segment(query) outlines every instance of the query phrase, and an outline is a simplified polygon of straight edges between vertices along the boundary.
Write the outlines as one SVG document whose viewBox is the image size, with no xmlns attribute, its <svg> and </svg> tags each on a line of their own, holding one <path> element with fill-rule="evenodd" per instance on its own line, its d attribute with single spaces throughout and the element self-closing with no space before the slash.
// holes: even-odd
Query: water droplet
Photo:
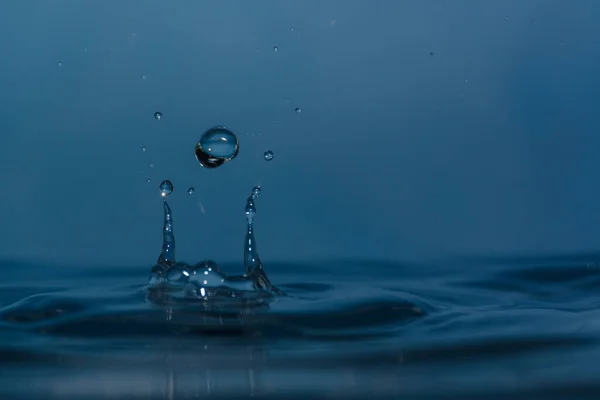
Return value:
<svg viewBox="0 0 600 400">
<path fill-rule="evenodd" d="M 252 197 L 256 199 L 260 195 L 261 191 L 261 190 L 260 186 L 255 186 L 252 191 Z"/>
<path fill-rule="evenodd" d="M 235 134 L 222 126 L 216 126 L 207 130 L 195 146 L 195 155 L 201 166 L 208 168 L 215 168 L 231 160 L 237 156 L 239 149 L 239 145 L 238 140 Z"/>
<path fill-rule="evenodd" d="M 295 28 L 293 27 L 292 26 L 290 30 L 293 32 L 295 31 Z"/>
<path fill-rule="evenodd" d="M 302 111 L 302 109 L 298 107 L 296 108 L 295 109 L 296 114 L 297 113 L 301 113 Z"/>
<path fill-rule="evenodd" d="M 63 61 L 58 61 L 57 64 L 60 68 L 61 67 L 63 63 L 61 62 Z"/>
<path fill-rule="evenodd" d="M 264 159 L 267 161 L 271 161 L 274 157 L 274 153 L 270 150 L 268 150 L 264 152 Z"/>
<path fill-rule="evenodd" d="M 149 166 L 150 168 L 154 168 L 155 164 L 154 163 L 150 163 Z"/>
<path fill-rule="evenodd" d="M 147 150 L 146 146 L 142 146 L 142 148 L 141 146 L 142 152 L 146 152 Z"/>
<path fill-rule="evenodd" d="M 430 56 L 434 56 L 435 53 L 434 52 L 430 52 L 429 54 Z"/>
<path fill-rule="evenodd" d="M 151 181 L 150 177 L 149 179 L 148 177 L 146 181 L 148 182 L 146 183 L 148 183 L 152 182 Z"/>
<path fill-rule="evenodd" d="M 165 181 L 162 181 L 159 187 L 162 196 L 165 197 L 172 193 L 173 189 L 173 187 L 172 183 L 168 180 L 163 180 Z"/>
<path fill-rule="evenodd" d="M 160 120 L 162 117 L 162 113 L 157 111 L 158 112 L 155 112 L 154 116 L 156 120 Z"/>
<path fill-rule="evenodd" d="M 146 75 L 142 75 L 142 80 L 147 80 L 147 76 Z"/>
<path fill-rule="evenodd" d="M 274 52 L 278 52 L 278 47 L 276 46 L 274 46 L 273 49 Z"/>
<path fill-rule="evenodd" d="M 195 191 L 196 190 L 192 187 L 190 187 L 187 192 L 189 196 L 190 195 L 194 195 L 193 194 Z"/>
</svg>

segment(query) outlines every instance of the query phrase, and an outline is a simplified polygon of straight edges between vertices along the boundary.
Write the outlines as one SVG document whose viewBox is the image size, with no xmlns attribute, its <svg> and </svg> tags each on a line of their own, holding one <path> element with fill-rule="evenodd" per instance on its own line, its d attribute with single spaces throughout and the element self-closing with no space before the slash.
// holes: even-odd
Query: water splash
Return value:
<svg viewBox="0 0 600 400">
<path fill-rule="evenodd" d="M 178 299 L 197 299 L 245 297 L 251 294 L 278 295 L 284 295 L 283 292 L 270 283 L 257 252 L 256 243 L 253 227 L 256 210 L 254 203 L 261 191 L 260 186 L 255 186 L 247 200 L 245 209 L 247 221 L 247 228 L 244 246 L 244 257 L 245 275 L 227 275 L 221 271 L 217 263 L 211 260 L 203 261 L 193 266 L 176 261 L 172 213 L 167 201 L 167 197 L 173 189 L 172 184 L 168 181 L 163 181 L 160 186 L 164 210 L 163 237 L 162 249 L 156 265 L 152 269 L 149 282 L 149 288 L 152 292 L 151 299 L 163 301 Z"/>
</svg>

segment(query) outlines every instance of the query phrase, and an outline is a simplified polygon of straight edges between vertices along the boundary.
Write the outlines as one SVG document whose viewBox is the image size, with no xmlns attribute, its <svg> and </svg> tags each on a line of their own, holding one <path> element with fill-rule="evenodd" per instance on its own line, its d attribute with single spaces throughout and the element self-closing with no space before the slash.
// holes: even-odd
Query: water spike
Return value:
<svg viewBox="0 0 600 400">
<path fill-rule="evenodd" d="M 256 246 L 256 242 L 253 227 L 254 218 L 256 214 L 256 210 L 254 202 L 254 197 L 252 195 L 248 197 L 245 210 L 247 221 L 247 230 L 244 245 L 244 257 L 245 271 L 248 276 L 252 275 L 253 271 L 257 269 L 257 268 L 262 269 L 262 265 L 259 258 Z"/>
<path fill-rule="evenodd" d="M 171 210 L 167 202 L 166 198 L 163 199 L 164 212 L 163 235 L 163 239 L 162 250 L 160 255 L 158 259 L 158 264 L 173 264 L 176 262 L 175 255 L 175 240 L 174 236 L 173 227 L 172 215 Z"/>
</svg>

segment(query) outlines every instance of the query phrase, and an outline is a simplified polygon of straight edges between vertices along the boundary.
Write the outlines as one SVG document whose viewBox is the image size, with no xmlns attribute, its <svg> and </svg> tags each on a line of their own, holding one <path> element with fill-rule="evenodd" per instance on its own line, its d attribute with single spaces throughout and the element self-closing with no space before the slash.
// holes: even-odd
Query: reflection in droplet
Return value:
<svg viewBox="0 0 600 400">
<path fill-rule="evenodd" d="M 238 139 L 234 133 L 221 126 L 216 126 L 206 131 L 197 143 L 195 147 L 195 155 L 201 166 L 208 168 L 215 168 L 231 160 L 237 156 L 239 149 Z"/>
<path fill-rule="evenodd" d="M 159 186 L 160 191 L 162 196 L 165 197 L 172 193 L 173 189 L 173 187 L 172 183 L 168 180 L 163 180 Z"/>
<path fill-rule="evenodd" d="M 274 156 L 274 153 L 270 150 L 268 150 L 264 152 L 264 158 L 266 161 L 270 161 L 273 160 Z"/>
<path fill-rule="evenodd" d="M 162 117 L 162 113 L 158 111 L 156 112 L 155 112 L 154 116 L 156 120 L 160 120 Z"/>
</svg>

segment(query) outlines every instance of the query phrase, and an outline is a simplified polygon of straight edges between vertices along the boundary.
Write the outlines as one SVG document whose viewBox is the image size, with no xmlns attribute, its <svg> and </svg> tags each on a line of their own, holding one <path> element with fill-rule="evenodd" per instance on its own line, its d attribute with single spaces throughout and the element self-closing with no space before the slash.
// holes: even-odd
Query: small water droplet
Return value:
<svg viewBox="0 0 600 400">
<path fill-rule="evenodd" d="M 252 191 L 252 197 L 256 199 L 260 195 L 261 191 L 261 190 L 260 186 L 255 186 Z"/>
<path fill-rule="evenodd" d="M 278 52 L 278 47 L 276 46 L 274 46 L 273 49 L 274 52 Z"/>
<path fill-rule="evenodd" d="M 239 149 L 239 145 L 238 140 L 235 134 L 222 126 L 216 126 L 207 130 L 202 136 L 195 146 L 195 155 L 201 166 L 208 168 L 215 168 L 231 160 L 237 156 Z"/>
<path fill-rule="evenodd" d="M 505 16 L 505 20 L 509 20 L 509 17 L 507 16 Z"/>
<path fill-rule="evenodd" d="M 150 168 L 154 168 L 155 164 L 154 163 L 150 163 L 149 166 Z"/>
<path fill-rule="evenodd" d="M 196 190 L 192 187 L 190 187 L 187 192 L 189 196 L 190 195 L 193 195 L 195 191 Z"/>
<path fill-rule="evenodd" d="M 142 148 L 141 146 L 142 152 L 146 152 L 147 150 L 146 146 L 142 146 Z"/>
<path fill-rule="evenodd" d="M 332 21 L 331 19 L 331 25 L 334 26 L 337 24 L 337 20 L 333 19 Z"/>
<path fill-rule="evenodd" d="M 147 178 L 146 182 L 147 180 L 147 183 L 150 183 L 151 182 L 151 178 Z"/>
<path fill-rule="evenodd" d="M 157 111 L 158 112 L 155 112 L 154 116 L 156 120 L 160 120 L 162 117 L 162 113 Z"/>
<path fill-rule="evenodd" d="M 296 108 L 295 109 L 296 114 L 297 113 L 301 113 L 302 111 L 302 109 L 298 107 Z"/>
<path fill-rule="evenodd" d="M 62 61 L 58 61 L 57 64 L 60 68 L 63 64 Z"/>
<path fill-rule="evenodd" d="M 264 152 L 264 159 L 267 161 L 271 161 L 274 157 L 274 153 L 270 150 L 268 150 Z"/>
<path fill-rule="evenodd" d="M 435 53 L 434 52 L 430 52 L 429 54 L 430 56 L 434 56 Z"/>
<path fill-rule="evenodd" d="M 142 75 L 142 80 L 147 80 L 147 76 L 146 75 Z"/>
<path fill-rule="evenodd" d="M 173 187 L 172 183 L 168 180 L 163 180 L 159 186 L 160 191 L 162 196 L 165 197 L 172 193 L 173 189 Z"/>
<path fill-rule="evenodd" d="M 296 30 L 294 29 L 296 28 L 292 27 L 289 29 L 293 32 Z"/>
</svg>

